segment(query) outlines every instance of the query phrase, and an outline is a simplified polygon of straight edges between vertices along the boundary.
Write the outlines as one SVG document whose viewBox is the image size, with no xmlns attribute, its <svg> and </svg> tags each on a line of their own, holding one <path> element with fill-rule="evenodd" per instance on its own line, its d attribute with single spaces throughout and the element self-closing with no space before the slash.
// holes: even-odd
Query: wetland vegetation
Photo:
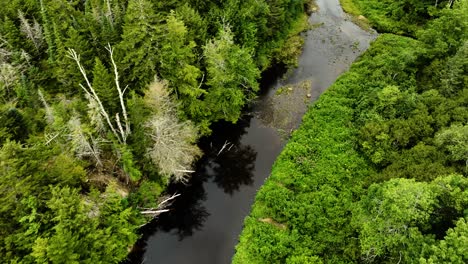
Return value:
<svg viewBox="0 0 468 264">
<path fill-rule="evenodd" d="M 464 0 L 456 1 L 413 1 L 409 0 L 389 1 L 355 0 L 343 2 L 345 10 L 356 16 L 367 18 L 370 24 L 382 33 L 371 46 L 308 110 L 299 129 L 295 131 L 274 165 L 270 176 L 258 193 L 250 215 L 246 218 L 233 263 L 465 263 L 468 259 L 466 242 L 468 237 L 468 181 L 467 177 L 468 147 L 468 2 Z"/>
</svg>

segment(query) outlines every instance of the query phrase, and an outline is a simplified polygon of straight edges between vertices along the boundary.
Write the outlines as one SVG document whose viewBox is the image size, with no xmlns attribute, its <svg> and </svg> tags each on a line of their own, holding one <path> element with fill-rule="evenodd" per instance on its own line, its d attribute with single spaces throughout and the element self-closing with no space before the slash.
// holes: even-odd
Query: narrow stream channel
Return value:
<svg viewBox="0 0 468 264">
<path fill-rule="evenodd" d="M 241 231 L 244 219 L 250 211 L 256 192 L 270 173 L 273 163 L 285 144 L 287 135 L 300 124 L 300 120 L 310 102 L 316 100 L 321 93 L 334 82 L 369 45 L 376 34 L 364 31 L 349 21 L 339 5 L 339 0 L 316 0 L 319 10 L 308 19 L 315 28 L 307 32 L 304 49 L 299 61 L 299 66 L 284 77 L 279 74 L 268 74 L 273 76 L 265 76 L 263 82 L 267 86 L 255 105 L 236 125 L 220 123 L 214 127 L 212 137 L 204 139 L 200 143 L 205 155 L 198 163 L 197 169 L 188 185 L 171 185 L 168 192 L 181 194 L 173 204 L 171 212 L 162 215 L 155 221 L 144 228 L 144 236 L 138 243 L 126 263 L 191 264 L 219 264 L 230 263 Z"/>
</svg>

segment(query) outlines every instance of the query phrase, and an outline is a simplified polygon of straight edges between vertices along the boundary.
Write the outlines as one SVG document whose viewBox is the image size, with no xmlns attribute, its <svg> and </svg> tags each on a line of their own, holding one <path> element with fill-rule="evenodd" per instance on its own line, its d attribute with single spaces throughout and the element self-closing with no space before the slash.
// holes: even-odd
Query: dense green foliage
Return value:
<svg viewBox="0 0 468 264">
<path fill-rule="evenodd" d="M 448 0 L 401 0 L 397 1 L 387 0 L 341 0 L 344 4 L 345 10 L 349 10 L 354 15 L 361 13 L 369 20 L 374 28 L 380 32 L 386 32 L 407 35 L 413 35 L 430 20 L 436 18 L 446 15 L 453 12 L 446 12 L 446 7 L 450 8 L 462 1 Z"/>
<path fill-rule="evenodd" d="M 305 0 L 198 1 L 110 0 L 67 1 L 63 0 L 0 0 L 0 250 L 0 263 L 114 263 L 124 259 L 137 237 L 137 228 L 151 217 L 143 217 L 139 211 L 159 207 L 159 197 L 169 181 L 185 181 L 194 162 L 201 154 L 196 144 L 199 137 L 210 133 L 210 124 L 219 120 L 236 122 L 244 106 L 252 100 L 259 88 L 258 81 L 261 72 L 275 63 L 293 64 L 286 55 L 280 60 L 272 60 L 297 29 L 296 22 L 303 14 Z"/>
<path fill-rule="evenodd" d="M 364 262 L 383 263 L 467 263 L 468 181 L 467 177 L 468 145 L 467 127 L 468 121 L 468 1 L 455 1 L 454 7 L 440 11 L 440 17 L 426 22 L 425 28 L 417 32 L 418 39 L 386 34 L 379 36 L 368 51 L 315 102 L 304 117 L 301 127 L 295 132 L 275 163 L 270 177 L 259 191 L 251 213 L 246 219 L 233 263 L 356 263 Z M 414 19 L 427 19 L 417 11 Z M 397 6 L 409 1 L 391 1 Z M 376 5 L 367 8 L 380 8 Z"/>
</svg>

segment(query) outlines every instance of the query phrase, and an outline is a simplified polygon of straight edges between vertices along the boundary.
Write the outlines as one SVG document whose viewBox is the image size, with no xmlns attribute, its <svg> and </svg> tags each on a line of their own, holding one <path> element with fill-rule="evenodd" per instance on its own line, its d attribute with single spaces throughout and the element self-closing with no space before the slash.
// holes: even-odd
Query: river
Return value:
<svg viewBox="0 0 468 264">
<path fill-rule="evenodd" d="M 349 21 L 339 5 L 339 0 L 317 0 L 318 11 L 312 14 L 309 20 L 313 28 L 306 33 L 304 49 L 299 61 L 299 66 L 284 76 L 278 72 L 270 72 L 263 77 L 263 91 L 256 102 L 237 124 L 219 123 L 214 126 L 212 137 L 204 139 L 199 143 L 205 154 L 199 162 L 190 182 L 186 185 L 177 184 L 169 187 L 168 192 L 182 194 L 172 205 L 171 210 L 143 228 L 143 236 L 125 263 L 192 264 L 217 264 L 230 263 L 242 228 L 244 218 L 248 215 L 256 193 L 270 173 L 273 163 L 285 144 L 288 136 L 300 123 L 301 118 L 310 103 L 317 99 L 320 94 L 335 81 L 338 76 L 349 68 L 350 64 L 367 48 L 376 35 L 372 32 L 366 32 Z"/>
</svg>

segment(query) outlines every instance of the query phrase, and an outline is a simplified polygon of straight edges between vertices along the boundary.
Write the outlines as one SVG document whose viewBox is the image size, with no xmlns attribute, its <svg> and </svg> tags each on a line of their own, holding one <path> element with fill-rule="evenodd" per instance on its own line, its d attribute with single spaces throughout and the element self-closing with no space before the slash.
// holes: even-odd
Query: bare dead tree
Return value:
<svg viewBox="0 0 468 264">
<path fill-rule="evenodd" d="M 102 134 L 105 130 L 105 126 L 104 121 L 100 112 L 100 109 L 98 104 L 96 100 L 93 99 L 90 95 L 86 94 L 85 95 L 85 96 L 88 100 L 88 116 L 90 120 L 90 122 L 93 126 L 97 132 Z"/>
<path fill-rule="evenodd" d="M 110 5 L 110 0 L 106 0 L 106 3 L 107 11 L 105 15 L 108 19 L 110 23 L 110 24 L 113 28 L 114 24 L 114 16 L 112 12 L 111 3 Z"/>
<path fill-rule="evenodd" d="M 45 109 L 46 115 L 46 117 L 47 123 L 51 124 L 53 123 L 55 118 L 54 117 L 52 109 L 50 107 L 44 97 L 43 94 L 39 88 L 38 91 L 39 98 L 43 105 Z"/>
<path fill-rule="evenodd" d="M 125 144 L 126 142 L 127 135 L 121 131 L 118 133 L 111 121 L 110 117 L 103 105 L 100 99 L 88 78 L 85 70 L 80 61 L 80 57 L 74 49 L 68 49 L 68 56 L 75 61 L 81 73 L 85 80 L 87 87 L 86 87 L 81 84 L 79 84 L 81 88 L 85 91 L 86 94 L 96 102 L 99 108 L 101 116 L 103 116 L 112 132 L 116 137 L 120 143 Z M 120 85 L 116 88 L 119 90 L 119 96 L 122 95 L 122 101 L 123 99 L 123 94 L 120 89 Z M 118 72 L 116 78 L 116 83 L 118 83 Z M 125 108 L 124 104 L 122 108 Z M 111 55 L 112 57 L 112 52 Z"/>
<path fill-rule="evenodd" d="M 18 12 L 18 17 L 20 20 L 21 25 L 20 26 L 21 32 L 26 35 L 26 37 L 32 41 L 36 49 L 38 49 L 42 46 L 43 40 L 43 34 L 41 25 L 34 19 L 32 23 L 30 24 L 28 20 L 24 16 L 23 11 L 22 13 L 19 9 Z"/>
<path fill-rule="evenodd" d="M 145 104 L 153 109 L 157 110 L 145 124 L 145 126 L 148 130 L 148 134 L 153 143 L 147 150 L 147 154 L 163 175 L 171 177 L 176 181 L 183 182 L 187 180 L 190 173 L 194 172 L 191 168 L 193 163 L 200 154 L 200 151 L 194 143 L 197 136 L 197 130 L 190 121 L 181 122 L 177 117 L 176 106 L 169 94 L 166 83 L 156 80 L 149 86 L 144 98 Z"/>
<path fill-rule="evenodd" d="M 72 145 L 77 157 L 81 158 L 86 157 L 91 157 L 95 161 L 97 166 L 101 167 L 102 163 L 100 157 L 101 152 L 99 148 L 99 144 L 97 140 L 91 136 L 91 142 L 89 141 L 82 128 L 80 119 L 76 116 L 73 116 L 68 123 L 68 127 L 70 131 L 69 137 L 71 138 Z"/>
<path fill-rule="evenodd" d="M 194 172 L 190 168 L 200 153 L 199 149 L 192 143 L 195 130 L 193 126 L 188 122 L 179 123 L 176 118 L 168 115 L 162 115 L 160 116 L 155 116 L 146 123 L 146 127 L 150 129 L 150 136 L 153 141 L 153 145 L 148 150 L 148 155 L 158 167 L 161 173 L 168 176 L 172 176 L 174 180 L 183 182 L 187 180 L 188 173 Z"/>
<path fill-rule="evenodd" d="M 175 194 L 171 196 L 166 196 L 162 202 L 160 202 L 156 208 L 139 208 L 142 209 L 141 214 L 148 215 L 152 215 L 154 218 L 162 213 L 170 211 L 171 210 L 167 209 L 173 201 L 176 198 L 181 195 L 176 193 L 177 194 Z"/>
<path fill-rule="evenodd" d="M 30 60 L 30 55 L 23 50 L 14 52 L 11 52 L 8 47 L 9 43 L 0 36 L 0 90 L 4 90 L 7 94 L 11 93 L 11 88 L 15 86 L 18 82 L 21 76 L 26 70 Z M 10 61 L 13 56 L 19 56 L 20 60 L 13 62 Z"/>
<path fill-rule="evenodd" d="M 0 34 L 0 63 L 3 63 L 9 60 L 13 53 L 6 47 L 10 45 L 9 44 Z"/>
<path fill-rule="evenodd" d="M 10 89 L 18 81 L 19 77 L 19 73 L 18 68 L 8 63 L 4 62 L 0 62 L 0 87 L 7 91 L 7 93 Z"/>
<path fill-rule="evenodd" d="M 113 57 L 113 50 L 110 44 L 106 48 L 110 54 L 110 56 L 114 71 L 114 78 L 116 87 L 118 91 L 120 103 L 121 104 L 122 112 L 124 118 L 125 128 L 125 133 L 121 127 L 120 128 L 122 135 L 123 140 L 126 141 L 127 136 L 131 133 L 126 109 L 123 96 L 128 86 L 125 87 L 123 91 L 122 90 L 120 86 L 118 69 Z M 119 126 L 121 126 L 120 122 L 119 121 L 117 122 Z M 118 120 L 120 119 L 117 113 L 117 120 Z"/>
</svg>

